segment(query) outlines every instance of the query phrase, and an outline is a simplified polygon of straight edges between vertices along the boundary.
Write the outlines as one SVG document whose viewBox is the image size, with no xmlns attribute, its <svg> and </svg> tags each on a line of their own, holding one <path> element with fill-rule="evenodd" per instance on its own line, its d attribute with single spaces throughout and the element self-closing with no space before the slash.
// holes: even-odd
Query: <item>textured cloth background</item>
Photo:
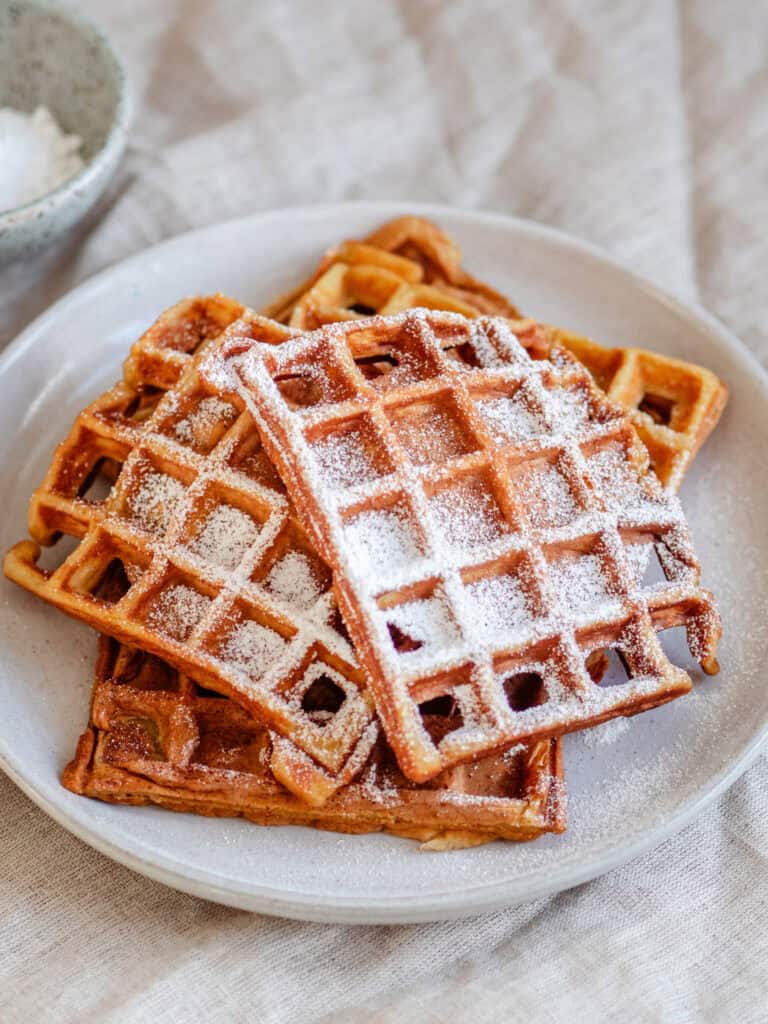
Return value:
<svg viewBox="0 0 768 1024">
<path fill-rule="evenodd" d="M 505 211 L 549 223 L 600 244 L 673 292 L 698 301 L 726 321 L 768 366 L 768 331 L 762 302 L 768 253 L 768 8 L 764 2 L 541 2 L 385 2 L 331 3 L 234 0 L 90 0 L 81 6 L 104 24 L 128 63 L 137 110 L 127 158 L 98 214 L 65 247 L 37 264 L 0 270 L 0 345 L 54 299 L 102 267 L 188 228 L 275 206 L 352 198 L 408 198 Z M 429 926 L 357 929 L 283 922 L 218 907 L 148 882 L 85 847 L 42 814 L 3 777 L 0 783 L 0 1020 L 73 1022 L 282 1021 L 547 1021 L 766 1021 L 768 1012 L 768 759 L 764 756 L 730 792 L 686 831 L 641 860 L 571 892 L 475 920 Z"/>
</svg>

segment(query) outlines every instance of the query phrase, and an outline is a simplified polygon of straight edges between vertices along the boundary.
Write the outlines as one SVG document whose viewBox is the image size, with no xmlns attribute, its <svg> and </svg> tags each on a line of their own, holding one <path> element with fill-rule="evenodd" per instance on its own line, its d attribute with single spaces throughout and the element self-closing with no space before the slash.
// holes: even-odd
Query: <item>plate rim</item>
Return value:
<svg viewBox="0 0 768 1024">
<path fill-rule="evenodd" d="M 241 881 L 228 888 L 212 871 L 189 864 L 180 865 L 165 853 L 154 851 L 152 859 L 101 835 L 97 826 L 89 826 L 87 811 L 67 804 L 80 798 L 62 792 L 62 801 L 54 803 L 17 764 L 9 750 L 0 749 L 0 767 L 35 804 L 72 834 L 101 853 L 139 873 L 178 890 L 233 907 L 307 921 L 370 924 L 413 923 L 467 917 L 572 888 L 632 860 L 655 847 L 685 827 L 744 773 L 758 756 L 768 736 L 767 716 L 734 758 L 663 821 L 631 841 L 616 841 L 583 864 L 568 862 L 542 873 L 523 893 L 510 891 L 515 885 L 515 878 L 464 885 L 456 892 L 433 893 L 414 902 L 411 896 L 353 896 L 281 891 L 260 885 L 245 886 Z M 204 235 L 272 221 L 343 218 L 352 211 L 382 218 L 408 214 L 493 225 L 521 236 L 533 236 L 586 257 L 668 308 L 745 362 L 764 398 L 768 403 L 768 374 L 754 355 L 729 329 L 697 303 L 680 300 L 598 246 L 552 227 L 502 213 L 418 202 L 360 200 L 284 207 L 233 218 L 179 234 L 110 265 L 63 295 L 36 318 L 0 353 L 0 380 L 13 371 L 13 366 L 69 303 L 95 298 L 112 278 L 178 246 L 188 246 Z"/>
</svg>

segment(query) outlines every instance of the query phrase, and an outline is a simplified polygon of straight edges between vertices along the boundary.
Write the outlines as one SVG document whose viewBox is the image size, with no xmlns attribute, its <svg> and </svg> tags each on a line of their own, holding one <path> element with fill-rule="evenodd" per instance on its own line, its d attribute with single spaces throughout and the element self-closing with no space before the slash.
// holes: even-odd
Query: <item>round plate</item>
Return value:
<svg viewBox="0 0 768 1024">
<path fill-rule="evenodd" d="M 54 819 L 99 850 L 148 876 L 189 892 L 239 907 L 303 919 L 357 922 L 406 922 L 468 915 L 555 892 L 596 876 L 654 846 L 685 824 L 747 768 L 768 728 L 768 689 L 765 685 L 768 547 L 762 496 L 768 493 L 768 469 L 761 443 L 768 434 L 768 383 L 761 369 L 738 342 L 706 313 L 677 303 L 591 247 L 539 226 L 504 217 L 426 206 L 362 203 L 280 211 L 223 224 L 168 241 L 97 276 L 68 295 L 32 324 L 0 358 L 0 491 L 7 502 L 0 543 L 3 550 L 24 535 L 28 496 L 44 474 L 53 446 L 64 435 L 77 411 L 118 377 L 127 348 L 160 312 L 183 296 L 222 290 L 258 307 L 308 275 L 325 248 L 345 238 L 361 237 L 390 217 L 411 211 L 435 219 L 461 244 L 470 271 L 506 292 L 527 313 L 591 335 L 608 344 L 648 347 L 709 366 L 728 383 L 732 396 L 722 421 L 684 483 L 683 496 L 707 582 L 718 596 L 725 626 L 719 677 L 706 681 L 694 668 L 697 686 L 686 698 L 623 723 L 565 738 L 565 761 L 570 800 L 568 832 L 527 844 L 497 842 L 471 850 L 425 854 L 412 842 L 382 835 L 348 836 L 295 827 L 259 828 L 243 821 L 212 820 L 150 808 L 115 807 L 74 796 L 59 786 L 59 776 L 86 721 L 96 645 L 90 631 L 3 580 L 0 611 L 0 766 Z"/>
</svg>

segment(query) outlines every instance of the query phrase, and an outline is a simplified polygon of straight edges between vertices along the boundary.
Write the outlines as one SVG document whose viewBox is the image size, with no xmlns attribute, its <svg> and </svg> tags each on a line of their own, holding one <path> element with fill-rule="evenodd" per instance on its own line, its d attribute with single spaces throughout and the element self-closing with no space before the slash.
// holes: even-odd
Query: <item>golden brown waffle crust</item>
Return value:
<svg viewBox="0 0 768 1024">
<path fill-rule="evenodd" d="M 73 760 L 64 770 L 62 782 L 70 791 L 115 803 L 149 804 L 216 817 L 240 816 L 262 825 L 303 825 L 349 833 L 386 832 L 423 841 L 431 849 L 457 848 L 496 839 L 525 840 L 565 828 L 565 801 L 560 743 L 548 740 L 512 755 L 519 759 L 515 776 L 519 789 L 510 794 L 487 783 L 487 796 L 472 796 L 462 791 L 462 774 L 450 773 L 429 788 L 410 788 L 401 777 L 381 738 L 364 767 L 359 781 L 351 783 L 318 808 L 299 799 L 275 781 L 269 768 L 271 743 L 277 739 L 229 700 L 199 695 L 193 684 L 182 679 L 179 690 L 163 689 L 151 662 L 138 678 L 151 689 L 139 689 L 116 679 L 115 642 L 101 638 L 94 686 L 91 724 L 81 737 Z M 162 672 L 162 685 L 173 678 Z"/>
<path fill-rule="evenodd" d="M 558 327 L 549 327 L 551 336 L 571 352 L 590 372 L 598 385 L 611 400 L 630 412 L 634 426 L 649 452 L 652 467 L 664 486 L 673 491 L 677 491 L 695 456 L 718 422 L 728 400 L 728 388 L 713 372 L 703 367 L 649 350 L 635 347 L 607 348 L 588 338 Z"/>
<path fill-rule="evenodd" d="M 230 361 L 240 382 L 240 393 L 260 426 L 266 446 L 311 533 L 315 546 L 333 568 L 342 610 L 370 679 L 379 714 L 405 774 L 416 781 L 425 781 L 447 766 L 509 744 L 597 724 L 619 714 L 634 714 L 688 692 L 691 678 L 670 664 L 655 638 L 655 630 L 686 624 L 692 651 L 712 668 L 720 627 L 711 595 L 699 587 L 699 567 L 688 541 L 679 507 L 663 495 L 647 467 L 647 455 L 626 413 L 607 401 L 578 362 L 552 342 L 548 347 L 550 386 L 583 396 L 594 419 L 582 440 L 561 450 L 582 465 L 577 451 L 613 438 L 620 446 L 626 470 L 646 489 L 654 520 L 642 523 L 636 510 L 616 533 L 618 520 L 606 504 L 592 505 L 595 475 L 584 477 L 583 507 L 595 521 L 587 532 L 604 538 L 613 568 L 613 593 L 625 593 L 624 606 L 613 627 L 595 627 L 591 646 L 578 642 L 585 656 L 595 648 L 618 644 L 629 661 L 637 654 L 629 683 L 599 694 L 574 652 L 551 654 L 566 673 L 558 683 L 581 693 L 557 714 L 547 705 L 510 716 L 486 669 L 460 674 L 465 681 L 459 687 L 455 671 L 434 656 L 411 677 L 389 650 L 380 619 L 387 609 L 432 593 L 433 583 L 386 584 L 359 574 L 347 560 L 344 523 L 365 511 L 389 508 L 394 494 L 405 495 L 409 518 L 419 507 L 422 484 L 410 484 L 414 471 L 393 433 L 392 415 L 402 404 L 439 402 L 470 426 L 476 448 L 433 471 L 419 465 L 420 479 L 427 490 L 481 473 L 516 511 L 503 514 L 517 523 L 520 503 L 498 472 L 508 458 L 528 460 L 537 456 L 526 447 L 497 448 L 467 396 L 505 386 L 506 373 L 532 381 L 534 368 L 507 321 L 479 319 L 471 322 L 452 314 L 416 311 L 401 316 L 333 325 L 276 348 L 236 342 L 211 357 Z M 313 445 L 339 431 L 361 431 L 366 423 L 376 424 L 370 457 L 381 451 L 383 481 L 348 499 L 334 498 L 314 466 Z M 666 592 L 642 598 L 626 567 L 619 570 L 621 546 L 643 533 L 672 544 L 683 568 Z M 485 725 L 432 744 L 419 726 L 417 704 L 447 691 L 455 695 L 471 686 L 473 702 L 483 708 Z M 388 375 L 369 384 L 356 368 L 349 351 L 364 352 L 367 339 L 373 347 L 390 347 L 397 365 L 424 365 L 426 377 L 390 385 Z M 446 338 L 457 347 L 491 344 L 502 350 L 511 347 L 506 369 L 483 361 L 476 346 L 469 369 L 445 359 Z M 311 372 L 313 381 L 322 377 L 328 398 L 309 396 L 307 408 L 289 403 L 276 382 Z M 517 655 L 503 654 L 506 671 L 525 671 L 535 656 L 524 649 Z M 453 585 L 438 567 L 430 571 L 446 596 Z M 418 533 L 429 538 L 433 529 L 424 513 L 417 513 Z M 461 623 L 460 605 L 450 598 L 450 614 Z M 378 597 L 366 590 L 374 585 L 392 592 Z M 569 542 L 586 553 L 587 536 Z M 452 654 L 458 670 L 470 654 Z M 462 624 L 460 635 L 469 643 L 468 627 Z M 525 572 L 536 574 L 526 555 Z M 517 326 L 520 334 L 536 325 Z"/>
</svg>

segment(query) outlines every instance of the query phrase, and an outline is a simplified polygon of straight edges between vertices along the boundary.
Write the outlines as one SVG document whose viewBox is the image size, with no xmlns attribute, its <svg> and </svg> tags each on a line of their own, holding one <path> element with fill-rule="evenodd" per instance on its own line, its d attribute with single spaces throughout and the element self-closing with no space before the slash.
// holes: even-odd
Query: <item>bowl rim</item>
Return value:
<svg viewBox="0 0 768 1024">
<path fill-rule="evenodd" d="M 103 29 L 92 19 L 54 0 L 9 0 L 8 5 L 37 9 L 42 13 L 49 12 L 60 16 L 97 45 L 105 56 L 116 76 L 118 92 L 116 105 L 110 128 L 104 141 L 82 169 L 53 189 L 32 200 L 0 212 L 0 227 L 12 226 L 36 217 L 39 211 L 49 213 L 51 208 L 62 206 L 73 191 L 87 189 L 98 177 L 102 169 L 112 155 L 121 150 L 126 138 L 131 106 L 126 70 L 124 65 Z"/>
</svg>

